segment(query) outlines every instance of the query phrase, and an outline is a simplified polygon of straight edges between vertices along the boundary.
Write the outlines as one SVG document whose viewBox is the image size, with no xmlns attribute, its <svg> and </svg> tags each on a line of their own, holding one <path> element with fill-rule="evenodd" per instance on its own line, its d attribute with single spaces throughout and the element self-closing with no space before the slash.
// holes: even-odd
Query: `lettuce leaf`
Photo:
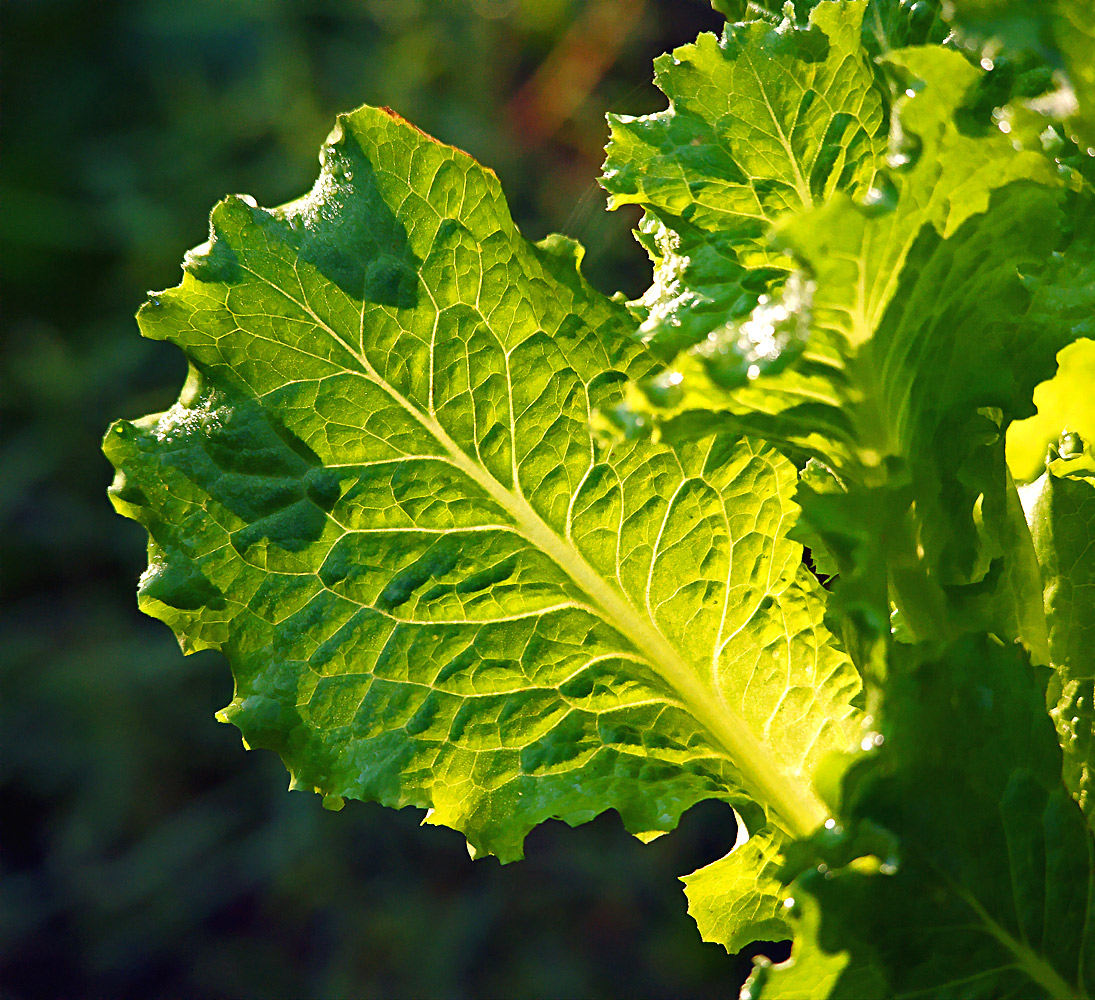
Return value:
<svg viewBox="0 0 1095 1000">
<path fill-rule="evenodd" d="M 1090 460 L 1081 450 L 1074 458 L 1055 460 L 1040 479 L 1021 491 L 1042 572 L 1051 658 L 1055 673 L 1049 688 L 1049 702 L 1064 752 L 1065 781 L 1090 821 L 1095 826 L 1095 647 L 1095 556 L 1091 550 L 1095 533 L 1095 477 Z"/>
<path fill-rule="evenodd" d="M 221 717 L 239 726 L 248 745 L 277 750 L 299 788 L 314 788 L 334 807 L 347 797 L 428 808 L 427 821 L 460 829 L 473 852 L 517 859 L 528 830 L 550 817 L 579 824 L 612 807 L 639 836 L 669 830 L 687 807 L 706 797 L 730 801 L 754 830 L 766 822 L 789 836 L 805 836 L 826 817 L 809 779 L 820 754 L 855 739 L 856 672 L 822 623 L 824 594 L 786 534 L 795 517 L 795 469 L 773 449 L 735 436 L 715 435 L 674 448 L 649 441 L 603 445 L 590 430 L 590 413 L 619 402 L 625 381 L 648 373 L 652 362 L 630 336 L 628 310 L 592 290 L 578 274 L 579 249 L 561 237 L 531 245 L 515 229 L 493 173 L 384 110 L 365 108 L 341 118 L 321 157 L 324 169 L 309 196 L 274 211 L 233 196 L 213 210 L 209 242 L 188 255 L 182 285 L 154 296 L 138 316 L 143 334 L 181 346 L 191 365 L 190 379 L 172 410 L 111 428 L 104 447 L 119 471 L 111 493 L 117 509 L 148 527 L 150 565 L 140 584 L 141 608 L 172 625 L 185 649 L 221 648 L 234 668 L 236 695 Z"/>
<path fill-rule="evenodd" d="M 874 70 L 859 41 L 866 0 L 822 4 L 811 13 L 808 28 L 760 21 L 728 26 L 721 40 L 707 33 L 655 61 L 655 82 L 671 102 L 667 111 L 636 118 L 610 115 L 611 132 L 602 182 L 609 194 L 609 208 L 638 203 L 646 213 L 640 238 L 655 260 L 654 284 L 640 303 L 648 314 L 640 333 L 663 354 L 697 342 L 726 321 L 749 314 L 772 276 L 786 273 L 791 262 L 767 243 L 767 229 L 781 215 L 823 203 L 835 190 L 867 190 L 875 156 L 885 145 L 882 96 L 874 86 Z"/>
<path fill-rule="evenodd" d="M 1056 998 L 1091 995 L 1095 985 L 1095 886 L 1092 875 L 1095 842 L 1080 810 L 1061 782 L 1062 755 L 1044 705 L 1042 685 L 1022 652 L 983 636 L 967 637 L 947 647 L 905 647 L 897 654 L 881 707 L 878 734 L 847 768 L 838 823 L 797 847 L 797 876 L 786 890 L 799 944 L 787 966 L 760 966 L 747 990 L 754 1000 L 791 997 L 848 998 L 907 996 Z"/>
</svg>

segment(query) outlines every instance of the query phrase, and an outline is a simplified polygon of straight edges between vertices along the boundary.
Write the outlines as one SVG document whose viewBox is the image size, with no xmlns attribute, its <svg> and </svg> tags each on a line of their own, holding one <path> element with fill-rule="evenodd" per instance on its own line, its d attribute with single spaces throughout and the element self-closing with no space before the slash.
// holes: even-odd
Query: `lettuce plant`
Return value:
<svg viewBox="0 0 1095 1000">
<path fill-rule="evenodd" d="M 1017 489 L 1004 458 L 1008 425 L 1033 413 L 1032 390 L 1054 374 L 1056 352 L 1095 331 L 1095 11 L 1088 0 L 798 1 L 782 7 L 717 0 L 729 23 L 655 63 L 668 110 L 640 118 L 613 117 L 603 180 L 611 206 L 638 204 L 654 282 L 638 302 L 604 297 L 581 277 L 582 248 L 562 236 L 529 243 L 514 226 L 495 174 L 382 108 L 339 116 L 311 193 L 275 210 L 232 196 L 213 209 L 209 241 L 186 255 L 182 284 L 152 296 L 137 315 L 143 335 L 178 344 L 191 365 L 180 399 L 169 411 L 111 426 L 104 449 L 117 469 L 111 500 L 150 534 L 139 606 L 172 626 L 185 650 L 222 649 L 235 675 L 235 698 L 218 716 L 284 759 L 293 788 L 314 789 L 331 809 L 352 798 L 427 809 L 426 821 L 460 830 L 473 854 L 519 859 L 527 832 L 550 817 L 576 825 L 612 808 L 640 839 L 668 832 L 693 803 L 713 798 L 733 805 L 740 831 L 725 857 L 683 879 L 702 936 L 735 951 L 755 940 L 793 938 L 790 962 L 756 967 L 747 997 L 1082 997 L 1095 993 L 1095 689 L 1095 464 L 1080 434 L 1064 434 L 1039 479 Z"/>
</svg>

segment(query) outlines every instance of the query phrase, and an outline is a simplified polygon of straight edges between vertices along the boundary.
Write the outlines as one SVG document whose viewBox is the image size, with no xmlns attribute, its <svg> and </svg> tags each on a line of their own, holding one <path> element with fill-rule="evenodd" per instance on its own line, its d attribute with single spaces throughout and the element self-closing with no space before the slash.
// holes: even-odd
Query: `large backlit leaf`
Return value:
<svg viewBox="0 0 1095 1000">
<path fill-rule="evenodd" d="M 145 335 L 178 343 L 191 361 L 191 380 L 171 411 L 112 427 L 105 448 L 118 469 L 113 501 L 150 530 L 150 566 L 141 583 L 141 607 L 172 625 L 186 649 L 222 648 L 236 675 L 236 696 L 224 713 L 253 745 L 276 749 L 298 787 L 315 788 L 333 804 L 346 797 L 430 808 L 429 820 L 462 830 L 474 851 L 516 858 L 528 829 L 552 816 L 576 824 L 613 807 L 636 834 L 671 829 L 684 809 L 704 797 L 730 800 L 754 829 L 764 821 L 801 836 L 825 817 L 809 783 L 818 755 L 847 743 L 857 676 L 822 625 L 822 593 L 786 533 L 795 517 L 795 470 L 773 450 L 729 435 L 672 447 L 643 442 L 600 448 L 588 428 L 592 411 L 618 403 L 624 382 L 649 372 L 650 362 L 631 337 L 627 310 L 590 289 L 578 274 L 575 246 L 557 238 L 535 247 L 517 233 L 493 173 L 385 111 L 366 108 L 342 118 L 323 153 L 323 173 L 308 197 L 273 211 L 236 196 L 214 209 L 210 243 L 189 255 L 182 285 L 154 297 L 139 315 Z"/>
</svg>

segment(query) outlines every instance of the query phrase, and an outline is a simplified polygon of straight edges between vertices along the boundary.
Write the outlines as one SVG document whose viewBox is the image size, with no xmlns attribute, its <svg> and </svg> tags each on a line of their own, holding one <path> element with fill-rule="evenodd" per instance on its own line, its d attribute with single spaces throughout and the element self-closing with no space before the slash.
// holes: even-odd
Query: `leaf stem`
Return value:
<svg viewBox="0 0 1095 1000">
<path fill-rule="evenodd" d="M 1049 962 L 998 924 L 969 890 L 948 879 L 961 899 L 974 911 L 990 935 L 1015 956 L 1018 965 L 1027 976 L 1045 990 L 1049 997 L 1059 1000 L 1088 1000 L 1088 994 L 1082 987 L 1078 988 L 1069 984 Z"/>
</svg>

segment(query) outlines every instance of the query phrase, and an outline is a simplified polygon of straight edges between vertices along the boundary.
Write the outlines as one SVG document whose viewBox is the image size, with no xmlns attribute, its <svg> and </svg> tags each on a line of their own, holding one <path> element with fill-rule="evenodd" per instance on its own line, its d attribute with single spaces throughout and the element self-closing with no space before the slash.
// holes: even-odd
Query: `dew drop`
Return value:
<svg viewBox="0 0 1095 1000">
<path fill-rule="evenodd" d="M 256 199 L 252 196 L 248 194 L 239 195 L 239 200 L 244 204 L 251 208 L 256 208 L 258 207 Z"/>
<path fill-rule="evenodd" d="M 826 830 L 833 830 L 836 826 L 836 822 L 834 818 L 830 818 L 826 820 L 824 825 Z"/>
<path fill-rule="evenodd" d="M 673 407 L 680 403 L 684 395 L 682 386 L 683 376 L 679 371 L 666 371 L 642 383 L 641 387 L 644 393 L 654 406 L 665 408 Z"/>
<path fill-rule="evenodd" d="M 795 901 L 794 897 L 786 897 L 783 902 L 784 908 L 789 909 L 793 908 L 795 905 Z"/>
<path fill-rule="evenodd" d="M 874 217 L 889 213 L 895 209 L 898 202 L 899 194 L 895 184 L 886 172 L 880 170 L 876 175 L 871 187 L 860 203 L 861 210 L 870 217 Z"/>
<path fill-rule="evenodd" d="M 923 144 L 919 136 L 903 132 L 899 128 L 891 138 L 890 149 L 888 157 L 888 164 L 894 170 L 900 172 L 912 169 L 920 159 Z"/>
<path fill-rule="evenodd" d="M 1081 457 L 1085 449 L 1085 442 L 1079 433 L 1067 429 L 1060 436 L 1058 443 L 1058 453 L 1061 459 L 1070 460 Z"/>
<path fill-rule="evenodd" d="M 992 59 L 988 57 L 983 57 L 980 61 L 981 68 L 987 72 L 994 70 L 994 63 Z"/>
<path fill-rule="evenodd" d="M 880 733 L 876 732 L 869 732 L 861 741 L 861 750 L 867 752 L 881 746 L 885 740 L 884 736 Z"/>
</svg>

